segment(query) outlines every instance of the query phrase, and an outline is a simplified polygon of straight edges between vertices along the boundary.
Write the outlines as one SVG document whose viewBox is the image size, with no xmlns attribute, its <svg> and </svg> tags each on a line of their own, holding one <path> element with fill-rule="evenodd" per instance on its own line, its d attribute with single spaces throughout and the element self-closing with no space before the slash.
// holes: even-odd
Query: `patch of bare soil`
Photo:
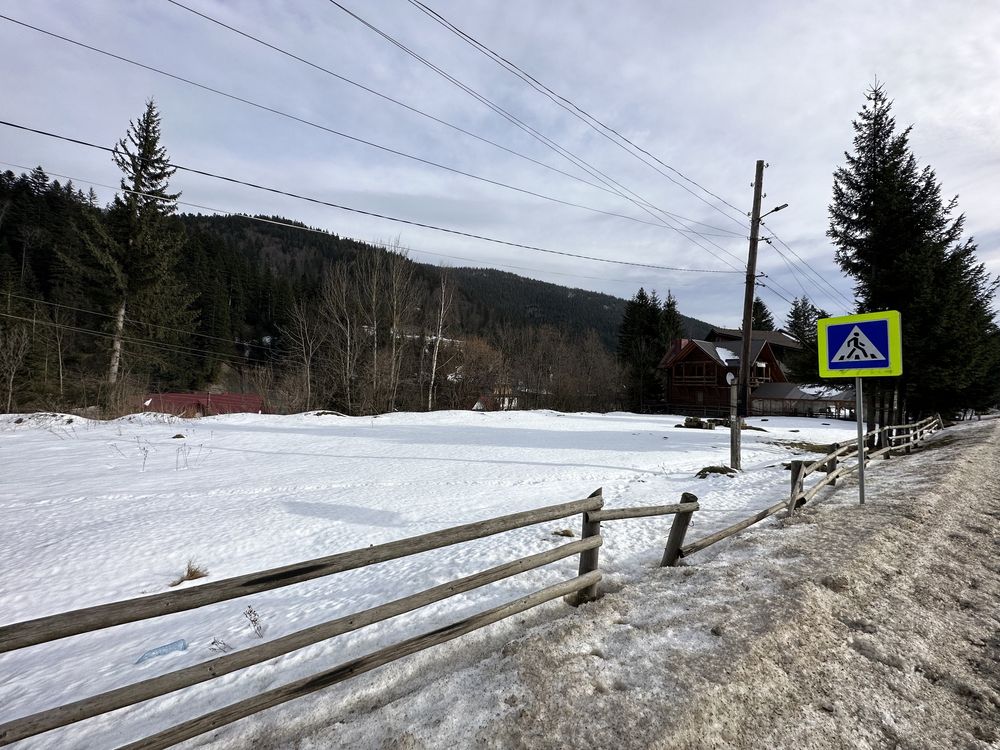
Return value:
<svg viewBox="0 0 1000 750">
<path fill-rule="evenodd" d="M 1000 748 L 1000 482 L 1000 423 L 983 423 L 946 430 L 912 456 L 877 462 L 868 470 L 868 504 L 858 505 L 854 480 L 826 493 L 793 518 L 746 532 L 720 551 L 713 548 L 690 559 L 688 567 L 650 571 L 650 576 L 579 609 L 581 616 L 537 628 L 503 648 L 514 689 L 499 716 L 475 732 L 475 746 L 542 748 L 885 748 Z"/>
</svg>

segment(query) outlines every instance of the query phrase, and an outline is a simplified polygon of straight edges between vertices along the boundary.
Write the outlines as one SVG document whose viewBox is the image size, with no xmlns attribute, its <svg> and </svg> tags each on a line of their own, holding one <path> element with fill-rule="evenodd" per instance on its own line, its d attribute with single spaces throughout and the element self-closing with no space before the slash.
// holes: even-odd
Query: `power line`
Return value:
<svg viewBox="0 0 1000 750">
<path fill-rule="evenodd" d="M 765 242 L 771 245 L 790 273 L 802 292 L 805 299 L 810 300 L 818 300 L 820 295 L 825 297 L 839 306 L 840 302 L 830 295 L 824 290 L 816 285 L 813 281 L 799 272 L 796 268 L 796 264 L 790 261 L 784 253 L 770 242 L 770 238 L 763 238 Z M 796 295 L 781 285 L 767 274 L 762 272 L 762 276 L 769 279 L 773 285 L 785 292 L 785 293 L 794 297 Z M 813 293 L 807 290 L 803 280 L 813 289 Z"/>
<path fill-rule="evenodd" d="M 571 207 L 658 227 L 662 225 L 639 218 L 562 199 L 472 173 L 361 138 L 222 90 L 107 51 L 17 20 L 0 14 L 0 18 L 85 49 L 155 73 L 220 96 L 239 102 L 378 150 L 488 184 Z M 674 230 L 683 234 L 701 234 L 693 230 Z"/>
<path fill-rule="evenodd" d="M 51 37 L 141 68 L 215 94 L 330 133 L 337 136 L 392 154 L 489 184 L 576 208 L 656 226 L 664 226 L 676 232 L 710 254 L 734 268 L 731 264 L 688 235 L 703 236 L 698 232 L 690 229 L 682 230 L 654 216 L 658 220 L 656 224 L 637 218 L 564 200 L 471 173 L 369 141 L 253 101 L 125 57 L 0 14 L 0 18 Z M 729 252 L 711 240 L 705 240 L 727 253 Z"/>
<path fill-rule="evenodd" d="M 250 360 L 238 356 L 164 342 L 159 342 L 132 336 L 124 335 L 120 337 L 123 342 L 155 349 L 174 354 L 199 354 L 233 364 L 246 364 Z M 0 316 L 10 319 L 37 325 L 46 326 L 104 338 L 116 338 L 115 334 L 108 333 L 82 327 L 19 316 L 8 313 L 0 312 Z"/>
<path fill-rule="evenodd" d="M 827 287 L 834 294 L 846 303 L 849 308 L 854 306 L 854 300 L 848 297 L 837 289 L 826 279 L 814 269 L 797 253 L 772 229 L 768 227 L 772 237 L 776 240 L 796 258 L 801 263 L 803 268 L 814 276 L 819 282 Z"/>
<path fill-rule="evenodd" d="M 329 0 L 330 3 L 405 53 L 429 68 L 526 133 L 610 187 L 614 185 L 618 190 L 620 196 L 655 217 L 650 208 L 666 214 L 649 201 L 621 184 L 574 153 L 566 149 L 505 109 L 481 94 L 388 34 L 334 0 Z M 692 238 L 682 234 L 691 242 L 715 257 L 720 258 L 714 252 Z M 711 240 L 706 240 L 711 245 L 735 258 L 739 264 L 743 261 Z M 675 231 L 680 231 L 669 222 L 661 220 L 667 226 Z M 733 268 L 738 268 L 727 261 L 723 261 Z"/>
<path fill-rule="evenodd" d="M 343 205 L 243 180 L 173 163 L 167 165 L 178 170 L 256 189 L 324 206 L 407 225 L 517 248 L 561 256 L 611 264 L 683 272 L 710 273 L 738 273 L 740 272 L 715 269 L 684 268 L 610 259 L 544 248 L 537 246 L 494 238 L 487 236 L 396 217 Z M 6 121 L 0 120 L 1 125 L 25 131 L 111 153 L 115 153 L 115 149 L 66 136 Z"/>
<path fill-rule="evenodd" d="M 779 283 L 773 279 L 766 273 L 759 273 L 760 278 L 766 278 L 772 285 L 786 294 L 795 298 L 795 294 Z"/>
<path fill-rule="evenodd" d="M 47 171 L 46 175 L 65 179 L 78 183 L 113 190 L 117 190 L 182 206 L 208 211 L 218 215 L 248 220 L 333 237 L 337 236 L 332 232 L 288 221 L 283 221 L 262 216 L 230 211 L 204 205 L 122 188 L 83 178 Z M 575 278 L 634 285 L 633 280 L 589 276 L 529 267 L 517 266 L 498 263 L 488 263 L 480 259 L 454 255 L 407 246 L 408 251 L 432 256 L 466 261 L 491 267 L 517 270 Z M 10 162 L 0 161 L 2 165 L 30 171 L 31 167 Z M 92 311 L 69 308 L 102 316 L 106 314 Z M 238 342 L 243 345 L 262 346 L 246 342 Z M 137 321 L 132 321 L 144 325 L 156 325 Z M 191 334 L 199 336 L 204 334 Z"/>
<path fill-rule="evenodd" d="M 175 0 L 166 0 L 172 4 L 210 22 L 263 46 L 333 77 L 341 81 L 423 117 L 537 165 L 556 172 L 577 181 L 611 194 L 616 194 L 613 190 L 601 185 L 555 167 L 445 120 L 345 76 L 309 60 L 204 13 L 189 7 Z M 693 223 L 700 223 L 693 220 L 677 216 Z M 714 229 L 722 229 L 711 225 L 704 225 Z"/>
<path fill-rule="evenodd" d="M 124 318 L 126 322 L 145 327 L 184 334 L 185 335 L 208 339 L 227 343 L 234 346 L 250 346 L 267 350 L 267 346 L 226 338 L 213 336 L 157 324 L 153 324 L 131 318 Z M 116 315 L 63 304 L 6 292 L 1 294 L 0 296 L 7 297 L 40 304 L 74 311 L 105 318 L 116 318 Z"/>
<path fill-rule="evenodd" d="M 809 297 L 809 293 L 806 289 L 802 279 L 802 274 L 796 270 L 795 266 L 779 248 L 773 246 L 769 238 L 763 238 L 765 242 L 773 247 L 780 260 L 782 261 L 794 280 L 802 291 L 804 296 Z M 815 284 L 811 285 L 815 288 Z"/>
<path fill-rule="evenodd" d="M 773 288 L 762 282 L 758 282 L 758 286 L 761 288 L 768 289 L 768 291 L 781 299 L 790 305 L 793 305 L 794 303 L 778 292 Z"/>
<path fill-rule="evenodd" d="M 635 143 L 570 100 L 554 91 L 514 63 L 459 28 L 419 0 L 408 0 L 413 6 L 526 83 L 531 87 L 574 116 L 593 130 L 692 195 L 722 215 L 743 227 L 747 226 L 744 212 Z M 685 186 L 635 152 L 640 152 L 737 212 L 742 219 L 737 220 Z M 634 151 L 626 147 L 622 142 L 631 146 Z"/>
</svg>

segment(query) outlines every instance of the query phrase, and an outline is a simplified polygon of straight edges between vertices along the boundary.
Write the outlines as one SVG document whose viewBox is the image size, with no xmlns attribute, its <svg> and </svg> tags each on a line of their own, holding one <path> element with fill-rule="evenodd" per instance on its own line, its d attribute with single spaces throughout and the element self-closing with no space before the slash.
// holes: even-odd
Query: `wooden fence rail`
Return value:
<svg viewBox="0 0 1000 750">
<path fill-rule="evenodd" d="M 674 515 L 674 520 L 669 533 L 660 567 L 676 566 L 680 558 L 680 550 L 693 513 L 700 508 L 695 495 L 684 492 L 680 504 L 610 509 L 584 512 L 581 537 L 585 539 L 601 536 L 601 521 L 607 521 L 667 515 Z M 579 572 L 580 576 L 598 570 L 599 560 L 599 551 L 597 547 L 581 554 Z M 582 589 L 570 600 L 572 604 L 577 605 L 596 599 L 598 594 L 596 582 L 592 587 Z"/>
<path fill-rule="evenodd" d="M 575 605 L 596 598 L 599 580 L 598 551 L 604 540 L 600 533 L 601 521 L 675 514 L 661 565 L 676 565 L 687 524 L 698 507 L 696 496 L 684 493 L 681 504 L 604 510 L 601 489 L 585 499 L 499 517 L 366 548 L 214 582 L 185 590 L 112 603 L 0 627 L 0 652 L 24 648 L 65 637 L 191 609 L 480 538 L 582 513 L 584 532 L 581 539 L 469 575 L 384 604 L 306 628 L 265 643 L 17 719 L 0 725 L 0 745 L 5 745 L 220 677 L 451 597 L 575 555 L 580 555 L 580 572 L 577 577 L 414 638 L 387 647 L 324 672 L 254 696 L 183 723 L 127 746 L 131 748 L 163 748 L 278 704 L 337 683 L 391 661 L 444 642 L 562 596 Z"/>
<path fill-rule="evenodd" d="M 0 653 L 91 631 L 188 610 L 391 560 L 597 509 L 604 505 L 599 490 L 589 498 L 463 525 L 370 547 L 204 584 L 187 589 L 111 603 L 0 627 Z"/>
<path fill-rule="evenodd" d="M 749 517 L 686 545 L 681 548 L 680 557 L 686 557 L 730 537 L 763 520 L 784 510 L 792 514 L 796 509 L 816 496 L 823 487 L 836 485 L 837 480 L 856 470 L 861 463 L 840 464 L 840 460 L 857 454 L 857 443 L 835 445 L 833 451 L 808 464 L 797 460 L 791 462 L 790 490 L 788 499 L 782 500 Z M 864 459 L 866 463 L 879 456 L 889 457 L 897 442 L 906 441 L 906 453 L 912 446 L 944 426 L 939 414 L 907 425 L 892 425 L 879 428 L 864 435 Z M 819 470 L 826 471 L 826 476 L 806 491 L 803 485 L 806 476 Z M 869 448 L 869 441 L 884 437 L 886 446 L 877 450 Z M 899 430 L 907 430 L 901 436 Z"/>
</svg>

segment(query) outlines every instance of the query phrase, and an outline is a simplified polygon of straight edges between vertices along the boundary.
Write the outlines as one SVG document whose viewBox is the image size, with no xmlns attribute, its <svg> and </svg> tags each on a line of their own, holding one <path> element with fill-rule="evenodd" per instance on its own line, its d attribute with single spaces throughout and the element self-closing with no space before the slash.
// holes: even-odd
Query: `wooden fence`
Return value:
<svg viewBox="0 0 1000 750">
<path fill-rule="evenodd" d="M 844 459 L 858 455 L 857 442 L 841 445 L 835 444 L 832 452 L 810 463 L 799 460 L 792 460 L 790 468 L 790 487 L 789 498 L 781 500 L 750 517 L 682 547 L 680 551 L 680 557 L 686 557 L 725 539 L 783 510 L 793 515 L 797 508 L 815 497 L 823 487 L 836 485 L 837 480 L 858 469 L 861 462 L 857 460 L 850 464 L 843 464 Z M 939 414 L 911 424 L 886 426 L 866 433 L 863 437 L 865 463 L 879 457 L 889 460 L 894 452 L 910 453 L 913 446 L 944 426 Z M 825 477 L 808 489 L 804 489 L 804 480 L 808 475 L 818 471 L 825 471 Z"/>
<path fill-rule="evenodd" d="M 338 683 L 398 659 L 445 642 L 563 596 L 571 605 L 594 600 L 601 577 L 598 565 L 602 521 L 674 514 L 661 565 L 676 565 L 691 516 L 698 508 L 697 498 L 685 492 L 681 504 L 604 510 L 601 489 L 584 499 L 490 519 L 361 549 L 146 597 L 96 606 L 0 627 L 0 653 L 136 621 L 176 613 L 550 521 L 582 514 L 583 538 L 535 555 L 528 556 L 362 611 L 337 618 L 255 646 L 15 720 L 0 725 L 0 745 L 5 745 L 225 675 L 323 641 L 574 555 L 580 554 L 579 573 L 576 577 L 277 688 L 272 689 L 182 723 L 123 747 L 131 750 L 165 748 L 266 709 Z"/>
</svg>

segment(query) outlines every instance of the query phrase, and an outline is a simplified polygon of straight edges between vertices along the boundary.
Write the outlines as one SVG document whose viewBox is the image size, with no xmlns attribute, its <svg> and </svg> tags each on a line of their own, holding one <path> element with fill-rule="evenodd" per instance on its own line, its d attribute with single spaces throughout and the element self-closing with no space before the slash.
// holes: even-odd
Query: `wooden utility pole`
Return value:
<svg viewBox="0 0 1000 750">
<path fill-rule="evenodd" d="M 752 365 L 750 357 L 752 326 L 752 311 L 755 294 L 756 261 L 758 247 L 764 161 L 759 159 L 756 164 L 748 259 L 746 277 L 741 355 L 740 360 L 738 406 L 738 418 L 750 415 L 750 369 Z"/>
</svg>

